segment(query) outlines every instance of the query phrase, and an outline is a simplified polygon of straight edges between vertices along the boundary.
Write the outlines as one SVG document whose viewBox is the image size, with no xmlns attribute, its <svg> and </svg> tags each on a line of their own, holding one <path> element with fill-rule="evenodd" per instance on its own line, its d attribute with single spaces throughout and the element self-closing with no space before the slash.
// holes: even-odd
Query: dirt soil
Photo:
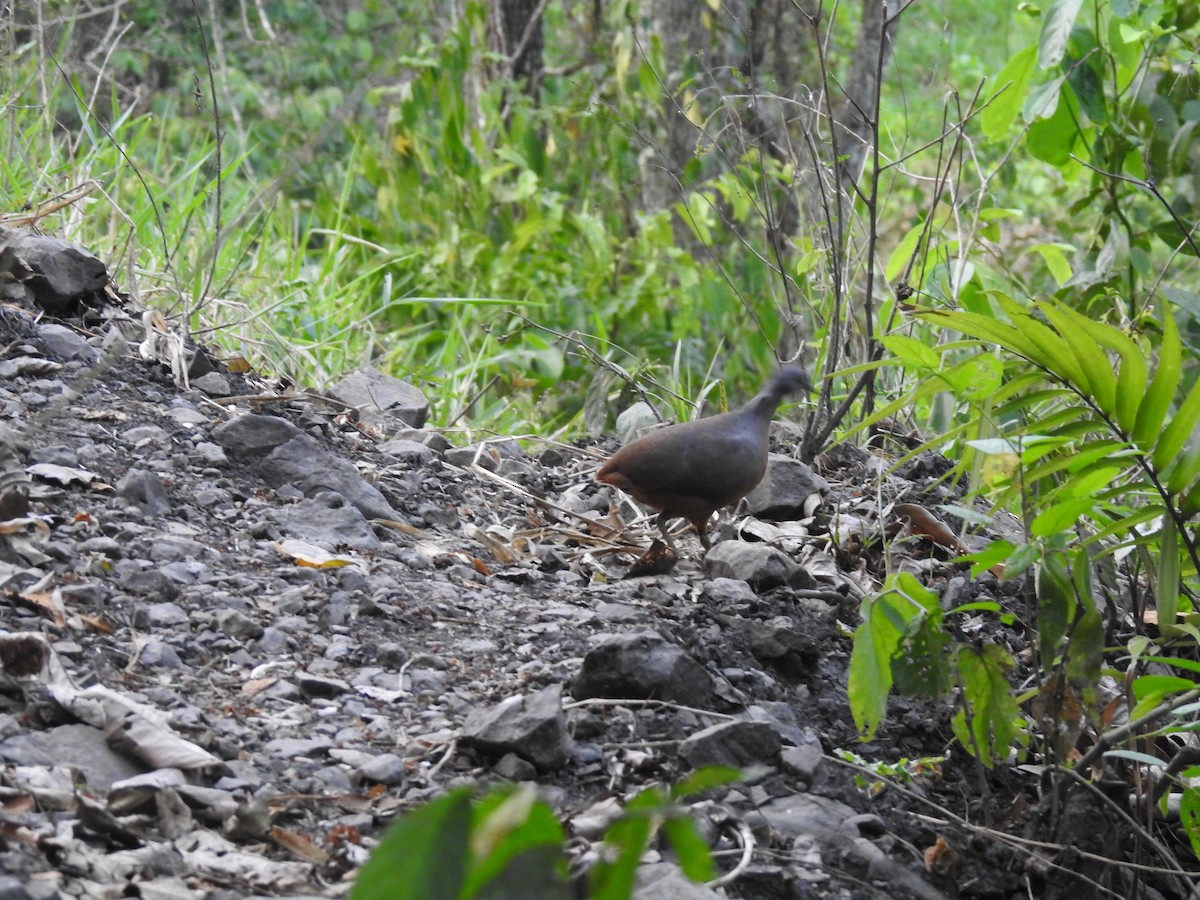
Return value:
<svg viewBox="0 0 1200 900">
<path fill-rule="evenodd" d="M 1187 897 L 1147 838 L 1198 870 L 1175 825 L 1123 820 L 1127 783 L 1075 789 L 1025 757 L 984 769 L 953 741 L 952 704 L 894 699 L 874 741 L 861 743 L 847 703 L 847 672 L 860 600 L 903 564 L 952 606 L 995 599 L 1013 619 L 971 611 L 947 618 L 960 640 L 1001 644 L 1023 659 L 1031 620 L 1019 584 L 971 574 L 945 549 L 913 537 L 885 545 L 880 533 L 897 501 L 933 509 L 962 495 L 943 480 L 945 461 L 924 455 L 889 475 L 890 458 L 841 445 L 814 462 L 827 485 L 790 523 L 722 513 L 720 542 L 772 542 L 807 574 L 777 583 L 710 577 L 694 533 L 679 536 L 683 558 L 671 574 L 625 579 L 633 545 L 648 546 L 653 526 L 589 476 L 614 440 L 580 448 L 504 442 L 452 449 L 464 436 L 411 427 L 387 414 L 365 416 L 321 395 L 282 391 L 258 377 L 219 370 L 204 390 L 176 385 L 170 366 L 139 353 L 139 330 L 93 310 L 53 323 L 14 306 L 0 310 L 0 424 L 10 451 L 0 472 L 0 545 L 0 894 L 4 897 L 141 897 L 342 896 L 390 822 L 453 786 L 532 782 L 564 823 L 579 868 L 596 855 L 602 820 L 646 786 L 680 781 L 691 769 L 684 742 L 722 722 L 766 722 L 770 738 L 742 781 L 688 801 L 730 879 L 715 886 L 690 885 L 674 873 L 668 845 L 656 842 L 646 859 L 665 878 L 642 886 L 639 897 L 890 898 Z M 664 697 L 576 697 L 584 662 L 610 635 L 649 635 L 694 660 L 712 688 L 705 706 Z M 470 716 L 547 691 L 562 698 L 562 758 L 545 760 L 518 734 L 507 749 L 463 736 Z M 843 750 L 872 763 L 909 762 L 907 779 L 880 778 L 838 755 Z M 284 465 L 278 448 L 300 434 L 302 451 Z M 251 445 L 270 428 L 283 435 L 261 454 Z M 241 415 L 262 416 L 245 435 L 227 425 Z M 774 449 L 795 455 L 785 427 Z"/>
</svg>

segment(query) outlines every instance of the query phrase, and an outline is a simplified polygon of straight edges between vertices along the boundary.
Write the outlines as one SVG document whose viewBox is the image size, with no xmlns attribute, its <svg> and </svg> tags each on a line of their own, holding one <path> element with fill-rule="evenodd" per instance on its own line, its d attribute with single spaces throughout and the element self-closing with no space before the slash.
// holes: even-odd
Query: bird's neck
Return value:
<svg viewBox="0 0 1200 900">
<path fill-rule="evenodd" d="M 741 412 L 767 428 L 782 398 L 781 394 L 775 392 L 765 391 L 754 397 L 743 406 Z"/>
</svg>

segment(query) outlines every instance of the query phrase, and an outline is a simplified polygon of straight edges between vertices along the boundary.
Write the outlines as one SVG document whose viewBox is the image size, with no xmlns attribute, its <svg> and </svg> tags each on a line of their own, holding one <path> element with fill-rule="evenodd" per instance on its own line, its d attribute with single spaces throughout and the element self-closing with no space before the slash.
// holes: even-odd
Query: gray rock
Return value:
<svg viewBox="0 0 1200 900">
<path fill-rule="evenodd" d="M 711 578 L 734 578 L 747 582 L 756 592 L 761 593 L 780 586 L 803 588 L 815 588 L 815 580 L 780 550 L 763 544 L 732 540 L 716 543 L 703 560 L 706 573 Z"/>
<path fill-rule="evenodd" d="M 133 447 L 149 445 L 164 446 L 170 442 L 170 437 L 166 431 L 157 425 L 138 425 L 125 430 L 120 434 L 120 440 L 128 446 Z"/>
<path fill-rule="evenodd" d="M 342 544 L 357 550 L 373 550 L 381 544 L 361 511 L 349 502 L 340 492 L 320 491 L 312 498 L 282 509 L 269 512 L 268 516 L 291 534 L 306 541 L 336 545 Z"/>
<path fill-rule="evenodd" d="M 188 620 L 188 615 L 180 605 L 170 602 L 162 602 L 144 606 L 139 605 L 134 611 L 133 620 L 136 627 L 143 628 L 152 627 L 165 628 L 186 624 Z"/>
<path fill-rule="evenodd" d="M 239 610 L 229 609 L 223 609 L 216 612 L 216 625 L 221 632 L 240 641 L 248 639 L 256 640 L 262 637 L 265 629 L 259 623 L 251 619 Z"/>
<path fill-rule="evenodd" d="M 857 815 L 857 811 L 837 800 L 805 793 L 774 799 L 760 807 L 758 811 L 778 834 L 786 838 L 795 838 L 804 835 L 813 835 L 821 838 L 845 833 L 845 823 Z"/>
<path fill-rule="evenodd" d="M 769 724 L 760 722 L 734 721 L 717 724 L 691 735 L 681 743 L 678 750 L 679 756 L 694 768 L 717 765 L 741 768 L 757 764 L 778 765 L 782 743 L 780 736 Z"/>
<path fill-rule="evenodd" d="M 747 583 L 743 580 L 721 576 L 712 578 L 702 586 L 703 594 L 718 604 L 743 604 L 757 601 L 757 596 Z"/>
<path fill-rule="evenodd" d="M 493 773 L 502 778 L 512 782 L 533 781 L 537 775 L 537 769 L 530 763 L 515 753 L 509 753 L 502 757 L 493 767 Z"/>
<path fill-rule="evenodd" d="M 459 448 L 450 448 L 443 453 L 445 460 L 454 466 L 465 467 L 475 464 L 488 471 L 496 472 L 502 459 L 523 459 L 525 455 L 519 444 L 513 440 L 491 440 Z"/>
<path fill-rule="evenodd" d="M 177 535 L 164 535 L 153 540 L 149 548 L 148 555 L 150 559 L 156 562 L 170 562 L 200 558 L 208 552 L 206 545 L 198 541 Z"/>
<path fill-rule="evenodd" d="M 703 885 L 692 881 L 685 876 L 676 864 L 664 862 L 642 864 L 638 867 L 633 900 L 721 900 L 725 895 Z"/>
<path fill-rule="evenodd" d="M 572 686 L 571 694 L 579 700 L 595 697 L 669 700 L 692 706 L 705 707 L 711 704 L 716 694 L 714 679 L 707 670 L 680 647 L 651 632 L 608 635 L 585 656 L 579 673 Z"/>
<path fill-rule="evenodd" d="M 232 457 L 248 462 L 257 461 L 274 449 L 303 434 L 295 425 L 279 417 L 254 414 L 245 414 L 215 427 L 212 431 L 212 436 Z"/>
<path fill-rule="evenodd" d="M 662 421 L 651 406 L 644 401 L 639 401 L 624 410 L 618 415 L 615 425 L 616 436 L 623 446 L 638 438 L 661 426 Z"/>
<path fill-rule="evenodd" d="M 332 741 L 327 738 L 279 738 L 267 742 L 263 747 L 263 751 L 273 757 L 285 759 L 306 758 L 322 758 L 326 755 L 326 751 L 332 746 Z"/>
<path fill-rule="evenodd" d="M 123 574 L 120 579 L 121 585 L 132 593 L 166 602 L 175 600 L 180 595 L 180 590 L 176 582 L 163 571 L 156 569 L 150 569 L 143 571 L 133 571 Z"/>
<path fill-rule="evenodd" d="M 803 517 L 805 505 L 813 494 L 824 494 L 830 490 L 830 484 L 803 462 L 781 454 L 770 454 L 768 458 L 768 468 L 761 482 L 746 498 L 747 507 L 750 514 L 759 517 L 777 520 L 789 520 Z"/>
<path fill-rule="evenodd" d="M 114 782 L 141 774 L 146 770 L 137 761 L 112 749 L 106 741 L 104 730 L 83 724 L 69 724 L 55 727 L 43 732 L 32 732 L 12 737 L 0 743 L 0 759 L 16 765 L 31 766 L 69 766 L 79 769 L 83 780 L 96 792 L 107 792 Z"/>
<path fill-rule="evenodd" d="M 781 751 L 781 763 L 783 770 L 795 776 L 805 786 L 811 785 L 815 779 L 823 760 L 823 755 L 820 746 L 806 744 L 801 746 L 791 747 L 784 747 Z"/>
<path fill-rule="evenodd" d="M 222 448 L 218 445 L 214 443 L 206 441 L 201 441 L 195 445 L 194 450 L 198 459 L 205 464 L 216 466 L 222 466 L 226 464 L 228 460 Z"/>
<path fill-rule="evenodd" d="M 144 643 L 138 656 L 138 662 L 144 666 L 175 670 L 182 669 L 184 664 L 177 650 L 171 645 L 163 641 L 152 638 Z"/>
<path fill-rule="evenodd" d="M 117 495 L 140 508 L 144 514 L 154 517 L 163 515 L 170 507 L 168 496 L 164 485 L 160 477 L 154 473 L 139 469 L 132 469 L 118 481 L 116 487 Z"/>
<path fill-rule="evenodd" d="M 561 768 L 568 759 L 566 719 L 562 706 L 560 685 L 553 685 L 536 693 L 511 697 L 488 709 L 472 710 L 463 725 L 461 741 L 464 746 L 474 748 L 487 755 L 500 756 L 513 752 L 543 771 L 551 771 Z"/>
<path fill-rule="evenodd" d="M 402 428 L 393 433 L 393 439 L 411 441 L 429 448 L 435 453 L 441 455 L 454 446 L 444 435 L 436 431 L 412 428 L 407 430 Z"/>
<path fill-rule="evenodd" d="M 401 519 L 401 515 L 391 507 L 380 491 L 363 479 L 353 465 L 344 459 L 324 451 L 318 441 L 306 434 L 300 434 L 278 447 L 259 463 L 258 470 L 267 481 L 275 486 L 291 483 L 307 496 L 314 497 L 324 491 L 331 490 L 339 494 L 369 518 Z"/>
<path fill-rule="evenodd" d="M 119 559 L 124 556 L 123 547 L 121 543 L 110 537 L 100 535 L 80 541 L 76 546 L 77 551 L 81 553 L 97 553 L 112 559 Z"/>
<path fill-rule="evenodd" d="M 173 407 L 165 412 L 166 417 L 181 426 L 192 426 L 206 424 L 210 421 L 209 417 L 188 403 L 180 401 L 180 405 Z"/>
<path fill-rule="evenodd" d="M 429 402 L 423 393 L 413 385 L 380 372 L 374 368 L 366 367 L 351 373 L 329 389 L 328 394 L 355 408 L 366 421 L 383 416 L 391 417 L 411 427 L 420 428 L 424 425 L 429 413 Z"/>
<path fill-rule="evenodd" d="M 191 380 L 191 385 L 205 394 L 214 397 L 227 397 L 231 395 L 232 391 L 229 381 L 220 372 L 212 371 Z"/>
<path fill-rule="evenodd" d="M 29 454 L 29 463 L 34 464 L 42 463 L 63 466 L 69 468 L 79 468 L 79 455 L 73 448 L 61 445 L 55 445 L 31 450 Z M 3 442 L 3 436 L 0 434 L 0 442 Z"/>
<path fill-rule="evenodd" d="M 392 439 L 380 445 L 378 449 L 383 453 L 400 461 L 416 465 L 426 465 L 432 462 L 434 457 L 434 451 L 425 444 L 407 439 Z"/>
<path fill-rule="evenodd" d="M 459 523 L 459 517 L 456 509 L 432 503 L 421 503 L 418 508 L 418 513 L 426 524 L 431 527 L 456 528 Z"/>
<path fill-rule="evenodd" d="M 302 692 L 308 697 L 322 697 L 326 698 L 335 697 L 350 691 L 349 684 L 340 679 L 312 674 L 307 672 L 299 672 L 296 677 L 297 682 Z"/>
<path fill-rule="evenodd" d="M 793 619 L 787 616 L 777 616 L 767 621 L 744 619 L 738 621 L 737 626 L 748 638 L 751 653 L 759 660 L 768 661 L 780 660 L 793 655 L 804 658 L 815 658 L 819 650 L 812 638 L 798 630 Z"/>
<path fill-rule="evenodd" d="M 21 286 L 25 291 L 17 299 L 28 297 L 52 315 L 59 315 L 70 311 L 77 302 L 102 290 L 107 282 L 108 274 L 104 263 L 83 248 L 58 238 L 33 234 L 27 231 L 0 226 L 0 252 L 11 255 L 5 266 L 7 279 L 15 283 L 5 287 Z"/>
<path fill-rule="evenodd" d="M 38 335 L 50 355 L 57 360 L 76 360 L 91 364 L 98 358 L 98 351 L 90 345 L 85 337 L 73 329 L 57 323 L 40 323 L 37 328 Z"/>
<path fill-rule="evenodd" d="M 385 753 L 377 756 L 357 768 L 356 772 L 363 780 L 392 787 L 403 786 L 407 781 L 405 772 L 406 764 L 404 758 L 396 754 L 390 753 Z"/>
</svg>

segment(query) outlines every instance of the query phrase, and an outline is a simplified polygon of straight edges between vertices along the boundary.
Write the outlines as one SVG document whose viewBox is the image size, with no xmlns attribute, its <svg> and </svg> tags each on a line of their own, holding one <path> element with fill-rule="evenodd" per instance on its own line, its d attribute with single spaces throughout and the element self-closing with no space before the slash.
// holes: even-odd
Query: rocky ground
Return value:
<svg viewBox="0 0 1200 900">
<path fill-rule="evenodd" d="M 846 699 L 846 673 L 860 598 L 879 586 L 887 565 L 906 565 L 949 598 L 993 598 L 1023 616 L 1014 588 L 986 575 L 974 580 L 929 541 L 898 542 L 887 558 L 878 534 L 895 500 L 934 507 L 953 492 L 936 481 L 946 466 L 926 456 L 889 475 L 886 460 L 842 446 L 822 456 L 812 470 L 792 458 L 792 429 L 780 423 L 770 475 L 737 516 L 723 515 L 719 542 L 703 562 L 695 535 L 680 537 L 684 558 L 670 575 L 623 578 L 654 530 L 628 503 L 589 477 L 614 440 L 592 448 L 464 439 L 427 426 L 420 392 L 371 371 L 355 373 L 327 395 L 280 391 L 259 379 L 194 360 L 149 318 L 129 320 L 110 292 L 55 309 L 56 321 L 21 296 L 0 308 L 0 433 L 7 448 L 0 474 L 0 898 L 342 896 L 393 818 L 456 785 L 532 782 L 565 824 L 573 857 L 584 862 L 623 803 L 649 784 L 673 783 L 708 762 L 743 766 L 746 780 L 693 799 L 689 807 L 717 852 L 721 883 L 701 886 L 684 880 L 664 845 L 648 852 L 641 898 L 791 898 L 1176 896 L 1158 877 L 1123 878 L 1081 864 L 1078 849 L 1055 844 L 1033 767 L 984 770 L 953 745 L 947 707 L 896 701 L 874 742 L 859 744 Z M 905 784 L 871 777 L 837 750 L 885 763 L 930 758 Z M 1020 651 L 1024 635 L 988 616 L 960 617 L 956 628 Z M 1094 808 L 1074 810 L 1101 848 L 1125 835 Z"/>
</svg>

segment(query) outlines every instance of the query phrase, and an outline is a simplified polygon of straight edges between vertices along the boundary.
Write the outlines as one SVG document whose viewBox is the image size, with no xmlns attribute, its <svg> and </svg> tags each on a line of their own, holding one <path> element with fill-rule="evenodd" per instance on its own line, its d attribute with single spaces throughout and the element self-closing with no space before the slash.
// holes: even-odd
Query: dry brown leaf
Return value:
<svg viewBox="0 0 1200 900">
<path fill-rule="evenodd" d="M 99 634 L 110 635 L 114 633 L 114 628 L 112 624 L 102 616 L 79 615 L 77 619 L 89 630 Z"/>
<path fill-rule="evenodd" d="M 49 592 L 42 591 L 36 592 L 22 592 L 17 595 L 27 605 L 46 614 L 60 627 L 65 627 L 66 619 L 60 590 L 56 589 Z"/>
<path fill-rule="evenodd" d="M 970 548 L 960 540 L 950 527 L 922 506 L 915 504 L 895 504 L 894 511 L 897 515 L 907 519 L 910 532 L 916 535 L 925 537 L 942 546 L 960 554 L 970 552 Z"/>
<path fill-rule="evenodd" d="M 313 842 L 305 835 L 278 827 L 272 827 L 269 833 L 270 837 L 280 846 L 292 853 L 296 857 L 310 863 L 321 865 L 327 864 L 330 860 L 329 854 Z"/>
<path fill-rule="evenodd" d="M 31 794 L 21 793 L 13 797 L 8 798 L 3 804 L 3 809 L 5 813 L 11 816 L 17 816 L 29 813 L 34 811 L 38 808 L 36 802 Z"/>
<path fill-rule="evenodd" d="M 316 568 L 330 568 L 351 565 L 356 561 L 351 557 L 331 554 L 321 548 L 303 541 L 292 539 L 287 539 L 271 544 L 281 555 L 290 557 L 295 560 L 298 566 Z"/>
<path fill-rule="evenodd" d="M 251 698 L 276 683 L 278 679 L 274 677 L 253 679 L 244 683 L 241 689 L 241 694 Z"/>
<path fill-rule="evenodd" d="M 929 873 L 945 872 L 956 864 L 958 855 L 954 849 L 939 835 L 936 840 L 935 844 L 925 849 L 923 854 L 925 867 Z"/>
</svg>

